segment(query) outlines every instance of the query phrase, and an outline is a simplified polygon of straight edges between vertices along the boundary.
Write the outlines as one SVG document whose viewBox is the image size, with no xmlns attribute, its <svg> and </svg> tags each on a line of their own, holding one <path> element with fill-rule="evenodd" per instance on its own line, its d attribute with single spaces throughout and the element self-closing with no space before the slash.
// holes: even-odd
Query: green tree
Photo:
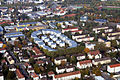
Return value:
<svg viewBox="0 0 120 80">
<path fill-rule="evenodd" d="M 7 75 L 7 79 L 12 79 L 16 77 L 14 72 L 13 71 L 9 71 Z"/>
<path fill-rule="evenodd" d="M 112 40 L 111 43 L 112 48 L 113 47 L 117 47 L 117 41 L 116 40 Z"/>
<path fill-rule="evenodd" d="M 30 58 L 29 61 L 32 65 L 33 64 L 35 63 L 34 58 Z"/>
</svg>

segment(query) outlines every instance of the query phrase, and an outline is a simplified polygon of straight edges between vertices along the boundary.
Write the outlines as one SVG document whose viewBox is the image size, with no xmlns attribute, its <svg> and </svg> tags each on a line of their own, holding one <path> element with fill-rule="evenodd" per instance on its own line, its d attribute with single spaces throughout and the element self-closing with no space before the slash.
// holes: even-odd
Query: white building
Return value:
<svg viewBox="0 0 120 80">
<path fill-rule="evenodd" d="M 68 62 L 67 61 L 67 59 L 63 56 L 59 57 L 58 57 L 54 59 L 54 63 L 58 65 L 60 65 L 62 61 Z"/>
<path fill-rule="evenodd" d="M 118 25 L 115 27 L 120 29 L 120 24 L 116 24 Z"/>
<path fill-rule="evenodd" d="M 93 41 L 94 39 L 94 37 L 85 37 L 81 38 L 77 38 L 76 40 L 77 42 L 88 41 Z"/>
<path fill-rule="evenodd" d="M 30 73 L 30 75 L 33 79 L 34 80 L 39 80 L 39 76 L 35 73 L 34 72 Z"/>
<path fill-rule="evenodd" d="M 0 80 L 4 80 L 4 77 L 2 73 L 0 73 Z"/>
<path fill-rule="evenodd" d="M 90 60 L 85 60 L 83 61 L 77 62 L 77 67 L 80 69 L 84 69 L 88 67 L 92 67 L 92 61 Z"/>
<path fill-rule="evenodd" d="M 84 44 L 86 45 L 84 46 L 90 50 L 94 50 L 94 48 L 96 44 L 91 43 L 87 42 Z"/>
<path fill-rule="evenodd" d="M 3 46 L 3 42 L 0 41 L 0 48 L 4 47 Z"/>
<path fill-rule="evenodd" d="M 60 42 L 59 45 L 60 47 L 64 47 L 65 45 L 65 43 L 64 42 Z"/>
<path fill-rule="evenodd" d="M 80 71 L 74 71 L 76 72 L 62 73 L 64 74 L 55 75 L 53 78 L 53 80 L 71 80 L 77 78 L 75 77 L 80 78 L 81 78 L 81 75 Z"/>
<path fill-rule="evenodd" d="M 97 51 L 91 51 L 87 54 L 89 59 L 94 59 L 92 58 L 97 59 L 102 57 L 102 53 L 101 55 L 99 50 L 95 50 Z"/>
<path fill-rule="evenodd" d="M 109 73 L 113 73 L 120 72 L 120 64 L 112 64 L 114 65 L 109 65 L 107 66 L 107 70 Z"/>
<path fill-rule="evenodd" d="M 56 48 L 56 43 L 52 43 L 50 46 L 52 47 L 50 48 Z"/>
<path fill-rule="evenodd" d="M 107 57 L 103 58 L 92 60 L 92 63 L 95 65 L 102 64 L 106 64 L 111 63 L 111 58 L 110 57 Z"/>
</svg>

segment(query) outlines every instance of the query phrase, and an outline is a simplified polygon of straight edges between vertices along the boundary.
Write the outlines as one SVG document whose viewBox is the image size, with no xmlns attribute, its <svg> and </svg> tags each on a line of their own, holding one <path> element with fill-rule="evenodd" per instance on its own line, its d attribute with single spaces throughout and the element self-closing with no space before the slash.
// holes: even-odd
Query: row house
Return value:
<svg viewBox="0 0 120 80">
<path fill-rule="evenodd" d="M 83 60 L 85 61 L 81 61 L 77 62 L 77 67 L 80 69 L 84 69 L 88 67 L 92 67 L 92 61 L 90 60 Z"/>
<path fill-rule="evenodd" d="M 22 74 L 19 69 L 16 69 L 16 75 L 18 80 L 25 80 L 25 78 Z"/>
<path fill-rule="evenodd" d="M 90 37 L 89 35 L 89 37 L 77 38 L 76 41 L 78 42 L 80 42 L 87 41 L 85 42 L 89 41 L 93 41 L 94 39 L 94 37 Z"/>
<path fill-rule="evenodd" d="M 43 54 L 37 47 L 33 47 L 32 51 L 37 55 L 42 55 Z"/>
<path fill-rule="evenodd" d="M 111 65 L 108 65 L 107 67 L 107 71 L 110 73 L 115 73 L 120 72 L 120 64 L 115 64 Z"/>
<path fill-rule="evenodd" d="M 4 48 L 0 48 L 0 53 L 5 53 L 6 51 L 6 49 Z"/>
<path fill-rule="evenodd" d="M 85 48 L 88 48 L 90 50 L 94 50 L 94 49 L 96 45 L 95 43 L 86 42 L 85 44 Z"/>
<path fill-rule="evenodd" d="M 107 57 L 103 58 L 92 60 L 92 63 L 95 65 L 102 64 L 106 64 L 111 63 L 111 58 L 110 57 Z"/>
<path fill-rule="evenodd" d="M 71 65 L 67 66 L 62 66 L 56 67 L 56 71 L 58 74 L 61 73 L 67 72 L 71 72 L 75 70 L 75 67 Z"/>
<path fill-rule="evenodd" d="M 97 27 L 93 28 L 93 30 L 95 33 L 99 33 L 101 31 L 99 30 L 104 30 L 110 28 L 108 27 L 104 26 L 106 27 Z"/>
<path fill-rule="evenodd" d="M 39 80 L 39 76 L 34 72 L 30 73 L 30 75 L 33 79 L 34 80 Z"/>
<path fill-rule="evenodd" d="M 15 62 L 11 56 L 10 56 L 8 52 L 7 51 L 4 55 L 5 58 L 6 56 L 6 58 L 9 63 L 10 64 L 14 64 Z"/>
<path fill-rule="evenodd" d="M 78 31 L 78 27 L 74 28 L 72 28 L 62 29 L 62 33 L 70 31 Z"/>
<path fill-rule="evenodd" d="M 86 58 L 87 57 L 83 54 L 73 54 L 71 57 L 73 56 L 76 57 L 77 60 L 82 60 Z"/>
<path fill-rule="evenodd" d="M 76 35 L 72 35 L 72 39 L 76 40 L 77 38 L 81 38 L 86 37 L 86 34 L 78 34 L 80 35 L 74 34 Z"/>
<path fill-rule="evenodd" d="M 77 78 L 81 78 L 81 74 L 80 71 L 76 71 L 72 72 L 66 73 L 55 75 L 53 78 L 53 80 L 71 80 Z"/>
<path fill-rule="evenodd" d="M 59 65 L 63 62 L 67 62 L 67 59 L 63 56 L 59 56 L 61 57 L 58 57 L 54 59 L 54 63 L 57 65 Z"/>
<path fill-rule="evenodd" d="M 101 55 L 99 50 L 95 50 L 97 51 L 91 51 L 87 54 L 89 59 L 97 59 L 102 57 L 102 53 Z"/>
<path fill-rule="evenodd" d="M 0 72 L 0 80 L 4 80 L 4 76 L 3 73 Z"/>
<path fill-rule="evenodd" d="M 32 56 L 35 60 L 44 59 L 47 57 L 44 55 L 32 55 Z"/>
</svg>

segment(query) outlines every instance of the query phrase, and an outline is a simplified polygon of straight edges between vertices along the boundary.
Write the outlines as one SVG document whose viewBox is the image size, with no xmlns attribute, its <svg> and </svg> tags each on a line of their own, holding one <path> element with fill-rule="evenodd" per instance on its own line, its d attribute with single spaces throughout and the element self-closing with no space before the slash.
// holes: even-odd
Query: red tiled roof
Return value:
<svg viewBox="0 0 120 80">
<path fill-rule="evenodd" d="M 70 31 L 73 32 L 78 32 L 83 30 L 76 30 L 74 31 Z"/>
<path fill-rule="evenodd" d="M 88 52 L 92 55 L 95 55 L 100 54 L 100 51 L 98 50 L 94 51 L 92 51 Z"/>
<path fill-rule="evenodd" d="M 69 15 L 65 15 L 62 17 L 60 18 L 68 17 L 72 17 L 77 15 L 75 14 L 67 14 Z"/>
<path fill-rule="evenodd" d="M 4 48 L 0 48 L 0 51 L 5 50 L 7 49 Z"/>
<path fill-rule="evenodd" d="M 35 73 L 30 73 L 30 74 L 33 78 L 38 77 L 40 77 Z"/>
<path fill-rule="evenodd" d="M 30 64 L 28 63 L 24 63 L 25 66 L 30 66 Z"/>
<path fill-rule="evenodd" d="M 90 60 L 83 60 L 85 61 L 80 61 L 79 64 L 83 64 L 92 63 L 92 61 Z"/>
<path fill-rule="evenodd" d="M 111 67 L 109 68 L 120 67 L 120 64 L 114 64 L 109 66 Z"/>
<path fill-rule="evenodd" d="M 4 42 L 0 41 L 0 44 Z"/>
<path fill-rule="evenodd" d="M 47 73 L 49 74 L 47 75 L 50 75 L 55 74 L 53 73 L 55 72 L 51 71 Z"/>
<path fill-rule="evenodd" d="M 5 23 L 10 24 L 15 22 L 0 22 L 0 24 L 4 24 Z"/>
<path fill-rule="evenodd" d="M 24 78 L 24 77 L 21 73 L 19 69 L 16 69 L 16 73 L 19 79 L 20 78 Z"/>
<path fill-rule="evenodd" d="M 40 64 L 44 63 L 46 62 L 40 60 L 40 61 L 35 62 L 38 64 Z"/>
<path fill-rule="evenodd" d="M 42 54 L 38 48 L 36 47 L 34 47 L 33 50 L 34 50 L 36 54 L 42 55 Z"/>
<path fill-rule="evenodd" d="M 78 29 L 78 27 L 74 27 L 76 28 L 70 28 L 64 29 L 62 30 L 67 30 Z"/>
<path fill-rule="evenodd" d="M 53 77 L 58 78 L 65 77 L 74 75 L 79 74 L 80 74 L 80 71 L 74 71 L 76 72 L 71 72 L 62 74 L 56 75 Z"/>
</svg>

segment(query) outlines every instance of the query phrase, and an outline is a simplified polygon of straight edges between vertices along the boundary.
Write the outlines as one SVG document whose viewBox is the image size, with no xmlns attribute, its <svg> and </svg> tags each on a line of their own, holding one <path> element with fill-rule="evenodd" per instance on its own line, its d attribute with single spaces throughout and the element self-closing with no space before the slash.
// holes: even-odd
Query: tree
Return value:
<svg viewBox="0 0 120 80">
<path fill-rule="evenodd" d="M 7 75 L 7 79 L 11 79 L 15 78 L 15 73 L 13 71 L 9 71 Z"/>
<path fill-rule="evenodd" d="M 66 61 L 61 61 L 61 65 L 64 66 L 66 63 Z"/>
<path fill-rule="evenodd" d="M 105 44 L 103 43 L 97 43 L 95 47 L 95 49 L 100 50 L 102 52 L 106 52 L 107 50 L 107 48 Z"/>
<path fill-rule="evenodd" d="M 6 44 L 3 44 L 3 48 L 6 48 L 7 47 Z"/>
<path fill-rule="evenodd" d="M 34 65 L 34 69 L 37 74 L 39 74 L 41 72 L 38 64 L 34 64 L 33 67 Z"/>
<path fill-rule="evenodd" d="M 71 63 L 76 63 L 77 60 L 76 60 L 75 56 L 72 56 L 70 60 Z"/>
<path fill-rule="evenodd" d="M 85 48 L 84 50 L 86 54 L 87 53 L 90 51 L 89 48 Z"/>
<path fill-rule="evenodd" d="M 20 44 L 18 44 L 18 48 L 22 49 L 22 45 Z"/>
<path fill-rule="evenodd" d="M 34 58 L 30 58 L 29 61 L 31 64 L 34 64 L 35 60 L 34 62 Z"/>
<path fill-rule="evenodd" d="M 40 66 L 40 70 L 43 71 L 45 70 L 44 67 Z"/>
<path fill-rule="evenodd" d="M 14 41 L 15 48 L 16 47 L 18 47 L 19 41 Z"/>
<path fill-rule="evenodd" d="M 21 42 L 25 45 L 27 45 L 27 41 L 25 40 L 24 40 Z"/>
<path fill-rule="evenodd" d="M 112 40 L 111 43 L 112 48 L 113 47 L 117 47 L 117 41 L 116 40 Z"/>
</svg>

